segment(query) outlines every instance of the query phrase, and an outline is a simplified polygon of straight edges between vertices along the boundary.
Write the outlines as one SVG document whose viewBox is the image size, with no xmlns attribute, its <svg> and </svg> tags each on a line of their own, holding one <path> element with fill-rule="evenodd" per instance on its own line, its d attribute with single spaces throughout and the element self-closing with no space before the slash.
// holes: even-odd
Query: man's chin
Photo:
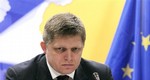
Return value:
<svg viewBox="0 0 150 80">
<path fill-rule="evenodd" d="M 64 74 L 70 74 L 75 70 L 65 70 L 60 73 Z"/>
</svg>

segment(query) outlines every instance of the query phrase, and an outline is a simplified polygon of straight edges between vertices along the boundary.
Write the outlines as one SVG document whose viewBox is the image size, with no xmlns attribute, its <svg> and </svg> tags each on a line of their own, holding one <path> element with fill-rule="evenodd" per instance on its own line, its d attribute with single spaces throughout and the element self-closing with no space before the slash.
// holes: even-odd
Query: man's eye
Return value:
<svg viewBox="0 0 150 80">
<path fill-rule="evenodd" d="M 61 52 L 63 52 L 67 49 L 63 48 L 55 48 L 56 51 Z"/>
<path fill-rule="evenodd" d="M 72 48 L 72 50 L 71 48 L 72 52 L 77 52 L 81 49 L 79 48 Z"/>
</svg>

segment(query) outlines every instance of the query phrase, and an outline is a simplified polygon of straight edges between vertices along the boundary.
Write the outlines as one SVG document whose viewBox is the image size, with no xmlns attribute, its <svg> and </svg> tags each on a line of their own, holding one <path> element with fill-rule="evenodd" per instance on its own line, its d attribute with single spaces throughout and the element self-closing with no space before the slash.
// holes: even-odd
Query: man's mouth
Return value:
<svg viewBox="0 0 150 80">
<path fill-rule="evenodd" d="M 62 64 L 62 66 L 73 66 L 73 64 Z"/>
</svg>

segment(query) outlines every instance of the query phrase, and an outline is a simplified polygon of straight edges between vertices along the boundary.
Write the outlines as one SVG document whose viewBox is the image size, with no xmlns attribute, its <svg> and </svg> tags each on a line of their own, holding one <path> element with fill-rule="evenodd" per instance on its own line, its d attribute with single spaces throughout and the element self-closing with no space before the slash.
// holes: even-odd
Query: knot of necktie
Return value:
<svg viewBox="0 0 150 80">
<path fill-rule="evenodd" d="M 69 76 L 65 75 L 60 75 L 62 76 L 59 76 L 58 75 L 57 80 L 68 80 L 69 78 Z"/>
</svg>

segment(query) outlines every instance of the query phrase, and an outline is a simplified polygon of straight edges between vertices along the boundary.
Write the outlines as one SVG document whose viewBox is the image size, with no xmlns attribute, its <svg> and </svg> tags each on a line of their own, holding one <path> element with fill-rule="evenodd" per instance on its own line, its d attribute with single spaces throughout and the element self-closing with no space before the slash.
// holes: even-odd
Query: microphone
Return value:
<svg viewBox="0 0 150 80">
<path fill-rule="evenodd" d="M 95 79 L 96 80 L 100 80 L 100 78 L 98 72 L 94 72 L 93 75 Z"/>
</svg>

